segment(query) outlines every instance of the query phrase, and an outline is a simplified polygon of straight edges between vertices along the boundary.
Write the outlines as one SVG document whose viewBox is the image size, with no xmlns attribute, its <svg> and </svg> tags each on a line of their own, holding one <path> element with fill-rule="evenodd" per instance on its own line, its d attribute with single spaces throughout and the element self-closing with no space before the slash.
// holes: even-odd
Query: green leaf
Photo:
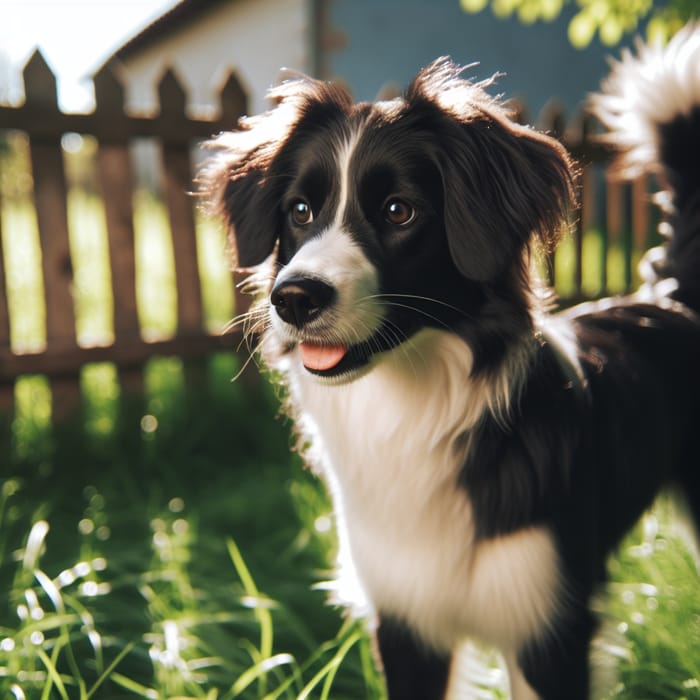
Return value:
<svg viewBox="0 0 700 700">
<path fill-rule="evenodd" d="M 472 13 L 476 13 L 482 11 L 487 5 L 489 0 L 460 0 L 460 4 L 462 9 L 467 12 Z"/>
<path fill-rule="evenodd" d="M 573 17 L 568 26 L 568 37 L 571 44 L 578 49 L 583 49 L 587 47 L 592 40 L 596 30 L 596 24 L 587 12 L 582 11 Z"/>
</svg>

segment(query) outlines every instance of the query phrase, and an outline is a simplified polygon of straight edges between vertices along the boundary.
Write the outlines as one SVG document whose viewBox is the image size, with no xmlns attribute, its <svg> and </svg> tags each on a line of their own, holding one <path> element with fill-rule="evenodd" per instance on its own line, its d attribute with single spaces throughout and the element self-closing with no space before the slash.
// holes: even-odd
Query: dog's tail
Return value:
<svg viewBox="0 0 700 700">
<path fill-rule="evenodd" d="M 667 218 L 660 228 L 668 239 L 662 253 L 650 258 L 647 269 L 654 281 L 674 279 L 678 286 L 670 295 L 700 313 L 700 22 L 686 25 L 665 47 L 638 44 L 636 55 L 626 50 L 620 61 L 613 64 L 611 73 L 603 85 L 602 93 L 593 98 L 593 109 L 608 128 L 610 141 L 622 151 L 620 162 L 627 174 L 632 175 L 646 171 L 656 173 L 665 189 L 658 198 Z"/>
</svg>

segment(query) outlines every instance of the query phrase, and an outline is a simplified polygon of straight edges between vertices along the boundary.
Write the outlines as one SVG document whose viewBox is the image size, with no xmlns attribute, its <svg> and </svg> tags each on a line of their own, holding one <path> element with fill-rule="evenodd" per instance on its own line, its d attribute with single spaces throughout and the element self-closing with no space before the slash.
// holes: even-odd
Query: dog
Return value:
<svg viewBox="0 0 700 700">
<path fill-rule="evenodd" d="M 559 141 L 513 121 L 503 100 L 489 95 L 491 81 L 469 82 L 449 59 L 440 59 L 419 73 L 400 99 L 356 105 L 343 87 L 303 77 L 290 78 L 271 90 L 274 106 L 266 114 L 242 119 L 236 131 L 219 135 L 211 145 L 217 150 L 202 176 L 203 192 L 231 231 L 237 266 L 249 270 L 263 298 L 248 317 L 248 332 L 260 335 L 263 356 L 289 389 L 289 406 L 311 462 L 321 469 L 333 497 L 341 549 L 348 554 L 372 610 L 378 652 L 390 700 L 435 700 L 448 693 L 451 657 L 460 641 L 472 637 L 501 650 L 508 672 L 512 699 L 577 700 L 590 697 L 589 647 L 597 625 L 590 599 L 605 581 L 606 559 L 664 486 L 683 494 L 696 525 L 700 523 L 700 163 L 700 25 L 685 29 L 664 49 L 641 46 L 616 64 L 595 106 L 629 168 L 653 170 L 665 185 L 667 242 L 645 260 L 643 285 L 633 294 L 554 313 L 532 270 L 535 245 L 551 251 L 573 214 L 576 171 Z"/>
</svg>

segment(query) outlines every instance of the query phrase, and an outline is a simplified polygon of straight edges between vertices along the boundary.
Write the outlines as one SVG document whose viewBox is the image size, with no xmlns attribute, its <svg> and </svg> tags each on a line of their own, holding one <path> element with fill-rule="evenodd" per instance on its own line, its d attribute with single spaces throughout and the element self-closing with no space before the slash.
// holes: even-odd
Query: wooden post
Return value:
<svg viewBox="0 0 700 700">
<path fill-rule="evenodd" d="M 609 248 L 611 244 L 621 240 L 623 211 L 622 200 L 622 183 L 608 169 L 606 173 L 606 236 Z"/>
<path fill-rule="evenodd" d="M 564 132 L 565 120 L 563 112 L 560 105 L 554 101 L 550 101 L 542 110 L 539 115 L 537 121 L 537 128 L 547 133 L 552 137 L 562 140 Z M 556 251 L 548 251 L 545 268 L 545 272 L 547 276 L 546 282 L 551 286 L 556 286 Z M 516 108 L 515 120 L 524 123 L 527 117 L 526 110 L 522 103 L 514 103 Z M 577 219 L 573 228 L 573 233 L 575 242 L 579 240 L 580 236 L 580 223 Z M 577 295 L 579 287 L 575 285 L 574 295 Z"/>
<path fill-rule="evenodd" d="M 632 226 L 634 246 L 637 250 L 644 250 L 649 245 L 650 239 L 650 219 L 648 185 L 648 178 L 645 174 L 632 181 Z"/>
<path fill-rule="evenodd" d="M 2 227 L 2 193 L 0 190 L 0 347 L 9 349 L 11 345 L 9 318 L 8 292 L 5 269 Z M 4 440 L 6 431 L 3 427 L 11 423 L 14 406 L 14 386 L 12 382 L 6 383 L 0 382 L 0 439 Z"/>
<path fill-rule="evenodd" d="M 230 128 L 233 128 L 239 118 L 247 113 L 247 95 L 236 73 L 233 70 L 229 75 L 219 91 L 221 121 Z"/>
<path fill-rule="evenodd" d="M 104 206 L 107 227 L 114 315 L 113 320 L 115 346 L 138 343 L 141 339 L 136 296 L 135 251 L 135 239 L 133 217 L 133 192 L 134 186 L 128 141 L 127 120 L 124 110 L 124 89 L 109 64 L 95 76 L 96 116 L 103 120 L 105 127 L 102 135 L 98 135 L 98 174 Z M 143 373 L 141 367 L 118 368 L 119 385 L 123 394 L 140 395 L 143 391 Z"/>
<path fill-rule="evenodd" d="M 186 122 L 186 95 L 173 71 L 168 70 L 159 84 L 161 119 L 167 124 L 162 145 L 164 191 L 171 228 L 178 302 L 178 334 L 190 334 L 201 333 L 203 326 L 201 291 L 200 287 L 195 226 L 193 212 L 194 201 L 192 194 L 194 187 L 192 182 L 189 144 L 175 141 L 173 137 L 177 134 L 178 123 Z"/>
<path fill-rule="evenodd" d="M 74 308 L 71 290 L 73 276 L 69 245 L 67 214 L 67 190 L 60 138 L 37 138 L 30 134 L 30 150 L 36 212 L 42 252 L 42 260 L 46 313 L 46 331 L 47 345 L 77 346 Z M 27 106 L 42 110 L 47 121 L 61 114 L 58 109 L 55 78 L 39 51 L 33 54 L 24 70 L 25 93 Z M 80 392 L 76 374 L 76 379 L 56 380 L 51 383 L 52 399 L 52 414 L 55 419 L 61 420 L 73 412 L 79 403 Z"/>
<path fill-rule="evenodd" d="M 247 96 L 235 72 L 231 72 L 222 86 L 219 92 L 221 111 L 221 121 L 233 127 L 239 118 L 247 112 Z M 245 279 L 246 275 L 242 273 L 233 273 L 234 303 L 234 312 L 237 317 L 248 311 L 251 303 L 251 296 L 241 292 L 241 285 Z"/>
<path fill-rule="evenodd" d="M 580 206 L 578 234 L 576 248 L 576 264 L 575 279 L 577 291 L 580 297 L 584 297 L 583 282 L 583 241 L 586 234 L 591 230 L 594 225 L 596 209 L 596 184 L 595 169 L 587 157 L 580 167 Z M 584 144 L 589 142 L 593 126 L 590 115 L 582 114 L 575 124 L 575 136 L 577 144 Z M 601 256 L 601 277 L 599 281 L 599 291 L 605 290 L 606 284 L 606 266 L 607 254 L 604 246 L 604 250 Z"/>
</svg>

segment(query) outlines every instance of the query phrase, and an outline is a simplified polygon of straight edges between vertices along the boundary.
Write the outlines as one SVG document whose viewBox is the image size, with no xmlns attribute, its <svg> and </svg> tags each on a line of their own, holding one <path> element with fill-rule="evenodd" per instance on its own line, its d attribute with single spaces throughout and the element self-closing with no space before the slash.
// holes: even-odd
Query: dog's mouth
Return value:
<svg viewBox="0 0 700 700">
<path fill-rule="evenodd" d="M 308 342 L 300 342 L 299 347 L 300 357 L 305 368 L 310 371 L 322 373 L 334 370 L 338 365 L 342 363 L 348 353 L 349 348 L 344 345 L 330 345 Z"/>
<path fill-rule="evenodd" d="M 339 343 L 326 343 L 307 340 L 299 342 L 297 347 L 302 364 L 307 371 L 319 377 L 334 378 L 353 374 L 357 371 L 367 367 L 374 356 L 392 349 L 401 343 L 396 336 L 388 336 L 380 331 L 367 340 L 354 345 L 347 345 Z"/>
<path fill-rule="evenodd" d="M 334 378 L 352 374 L 368 364 L 373 354 L 362 344 L 354 346 L 349 346 L 337 344 L 331 345 L 312 342 L 301 342 L 298 346 L 299 353 L 302 364 L 307 371 L 319 377 Z"/>
</svg>

